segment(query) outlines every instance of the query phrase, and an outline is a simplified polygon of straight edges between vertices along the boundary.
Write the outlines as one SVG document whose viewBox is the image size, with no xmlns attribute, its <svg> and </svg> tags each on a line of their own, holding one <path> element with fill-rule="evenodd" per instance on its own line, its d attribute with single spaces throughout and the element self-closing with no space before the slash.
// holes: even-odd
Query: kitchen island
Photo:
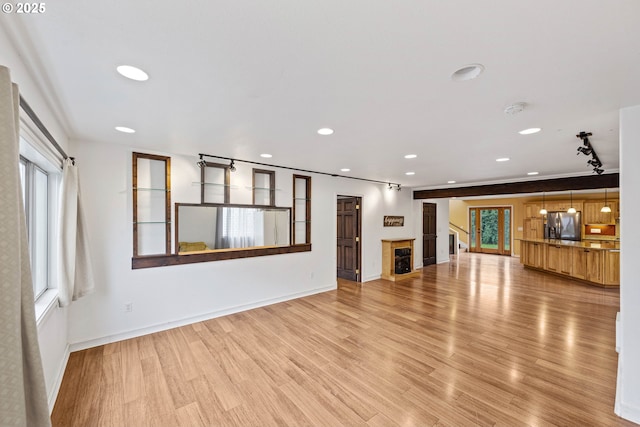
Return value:
<svg viewBox="0 0 640 427">
<path fill-rule="evenodd" d="M 539 270 L 558 275 L 565 276 L 593 285 L 609 287 L 618 287 L 620 283 L 620 241 L 576 241 L 532 238 L 520 239 L 521 245 L 521 262 L 525 267 Z"/>
</svg>

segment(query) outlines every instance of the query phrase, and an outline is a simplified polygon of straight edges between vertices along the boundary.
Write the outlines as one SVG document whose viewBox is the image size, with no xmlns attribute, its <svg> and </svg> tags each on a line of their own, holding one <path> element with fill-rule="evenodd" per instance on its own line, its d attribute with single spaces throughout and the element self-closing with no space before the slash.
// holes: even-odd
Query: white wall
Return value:
<svg viewBox="0 0 640 427">
<path fill-rule="evenodd" d="M 640 341 L 638 331 L 640 327 L 640 276 L 637 263 L 640 258 L 640 228 L 637 224 L 637 220 L 640 216 L 640 199 L 636 196 L 640 185 L 640 169 L 637 164 L 640 157 L 640 105 L 620 110 L 620 162 L 621 262 L 621 286 L 620 290 L 621 310 L 621 336 L 618 374 L 617 404 L 616 408 L 619 415 L 640 424 Z"/>
<path fill-rule="evenodd" d="M 336 199 L 338 194 L 363 196 L 363 260 L 362 271 L 365 281 L 381 276 L 381 238 L 415 237 L 412 218 L 411 190 L 390 191 L 383 185 L 320 175 L 312 175 L 312 252 L 300 253 L 135 270 L 131 269 L 132 240 L 131 151 L 150 152 L 120 145 L 83 142 L 77 144 L 76 159 L 79 166 L 83 200 L 86 214 L 96 277 L 96 292 L 76 302 L 70 308 L 69 337 L 73 350 L 171 327 L 275 302 L 336 288 Z M 199 170 L 196 165 L 197 157 L 154 152 L 152 154 L 171 155 L 172 202 L 199 203 Z M 231 203 L 251 204 L 251 165 L 236 164 L 237 171 L 232 174 Z M 292 194 L 292 171 L 276 169 L 276 205 L 291 206 Z M 382 215 L 402 215 L 406 217 L 405 227 L 382 227 Z M 124 304 L 132 304 L 132 312 L 124 312 Z"/>
<path fill-rule="evenodd" d="M 71 155 L 67 136 L 54 113 L 54 109 L 50 107 L 50 101 L 43 96 L 46 90 L 42 89 L 31 69 L 23 61 L 25 55 L 19 55 L 10 41 L 15 37 L 10 27 L 6 25 L 12 17 L 5 16 L 0 27 L 0 64 L 8 67 L 11 71 L 12 80 L 19 85 L 19 89 L 21 94 L 40 118 L 63 149 Z M 68 355 L 67 322 L 67 310 L 53 307 L 40 320 L 38 324 L 38 335 L 46 386 L 49 399 L 50 409 L 52 409 L 67 361 Z"/>
</svg>

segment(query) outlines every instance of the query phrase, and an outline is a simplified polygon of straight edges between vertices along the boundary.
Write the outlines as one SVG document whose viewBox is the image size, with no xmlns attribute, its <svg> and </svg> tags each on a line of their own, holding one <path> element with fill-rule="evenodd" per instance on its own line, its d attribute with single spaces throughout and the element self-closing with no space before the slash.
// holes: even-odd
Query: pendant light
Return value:
<svg viewBox="0 0 640 427">
<path fill-rule="evenodd" d="M 572 196 L 572 190 L 570 193 L 570 206 L 566 213 L 568 213 L 572 214 L 577 212 L 575 208 L 573 207 Z"/>
<path fill-rule="evenodd" d="M 543 195 L 542 208 L 539 212 L 539 214 L 544 215 L 546 215 L 548 213 L 545 207 L 545 194 L 543 191 Z"/>
<path fill-rule="evenodd" d="M 608 205 L 607 200 L 607 190 L 605 187 L 605 201 L 604 205 L 601 209 L 601 212 L 604 213 L 611 213 L 611 209 Z"/>
</svg>

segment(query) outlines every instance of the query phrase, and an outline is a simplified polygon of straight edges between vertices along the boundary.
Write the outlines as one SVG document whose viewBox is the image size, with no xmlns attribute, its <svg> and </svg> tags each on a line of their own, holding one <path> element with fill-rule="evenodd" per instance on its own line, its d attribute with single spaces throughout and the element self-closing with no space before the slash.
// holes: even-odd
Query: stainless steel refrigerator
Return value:
<svg viewBox="0 0 640 427">
<path fill-rule="evenodd" d="M 547 222 L 545 226 L 545 238 L 552 239 L 557 239 L 579 241 L 581 240 L 581 212 L 572 213 L 564 212 L 549 212 L 547 215 Z"/>
</svg>

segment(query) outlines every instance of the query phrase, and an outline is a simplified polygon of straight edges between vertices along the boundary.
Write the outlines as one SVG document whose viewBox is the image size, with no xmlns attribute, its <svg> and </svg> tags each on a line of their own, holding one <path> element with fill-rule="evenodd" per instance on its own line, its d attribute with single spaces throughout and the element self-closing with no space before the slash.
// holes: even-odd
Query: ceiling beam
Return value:
<svg viewBox="0 0 640 427">
<path fill-rule="evenodd" d="M 615 188 L 619 187 L 619 173 L 584 176 L 508 183 L 451 188 L 446 188 L 427 190 L 417 190 L 413 191 L 413 200 L 458 197 L 517 194 L 561 191 L 594 189 Z"/>
</svg>

